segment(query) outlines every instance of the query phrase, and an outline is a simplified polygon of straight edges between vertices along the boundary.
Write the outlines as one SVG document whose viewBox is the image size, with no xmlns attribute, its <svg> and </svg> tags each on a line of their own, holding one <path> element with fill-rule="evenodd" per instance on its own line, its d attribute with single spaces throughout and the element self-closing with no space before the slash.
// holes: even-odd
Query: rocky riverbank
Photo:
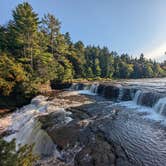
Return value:
<svg viewBox="0 0 166 166">
<path fill-rule="evenodd" d="M 117 115 L 118 111 L 114 110 L 108 114 L 108 110 L 102 109 L 113 102 L 102 102 L 98 103 L 101 99 L 94 96 L 90 98 L 83 95 L 80 95 L 76 92 L 63 92 L 58 94 L 56 98 L 49 100 L 45 97 L 40 96 L 32 100 L 31 107 L 36 106 L 41 112 L 36 112 L 31 115 L 29 115 L 32 110 L 28 110 L 29 106 L 20 110 L 21 116 L 18 112 L 11 116 L 6 118 L 6 122 L 10 123 L 6 126 L 11 126 L 6 130 L 12 130 L 15 134 L 9 135 L 4 138 L 9 141 L 13 138 L 16 138 L 16 142 L 20 144 L 30 143 L 34 143 L 36 144 L 34 152 L 40 155 L 41 159 L 36 165 L 59 165 L 77 166 L 92 165 L 99 166 L 116 165 L 118 151 L 117 153 L 117 148 L 113 143 L 109 141 L 106 137 L 99 129 L 102 124 L 101 122 L 107 119 L 113 120 Z M 36 117 L 34 119 L 33 126 L 29 125 L 31 121 L 35 114 Z M 22 120 L 21 125 L 19 122 L 15 122 L 16 118 L 18 120 Z M 25 120 L 23 115 L 24 113 L 26 117 L 28 116 L 30 117 Z M 55 150 L 53 147 L 52 140 L 55 146 Z M 119 150 L 123 150 L 119 147 L 118 148 Z M 32 129 L 28 128 L 31 126 Z M 119 158 L 118 160 L 123 160 Z M 36 140 L 36 142 L 32 141 Z M 13 127 L 16 126 L 17 128 Z"/>
<path fill-rule="evenodd" d="M 55 94 L 49 97 L 39 96 L 33 99 L 29 105 L 23 107 L 11 116 L 4 117 L 9 124 L 6 125 L 7 129 L 4 133 L 6 133 L 4 139 L 8 141 L 12 140 L 14 137 L 16 140 L 17 146 L 27 144 L 35 144 L 33 151 L 36 154 L 40 156 L 40 160 L 34 165 L 47 166 L 47 165 L 51 166 L 55 165 L 60 166 L 130 166 L 143 166 L 141 165 L 150 166 L 163 166 L 166 161 L 166 149 L 165 145 L 166 135 L 164 134 L 166 130 L 164 123 L 166 122 L 163 115 L 156 122 L 153 118 L 161 115 L 153 109 L 158 109 L 164 113 L 165 105 L 165 98 L 158 99 L 165 95 L 164 90 L 160 88 L 158 92 L 156 88 L 153 94 L 148 91 L 148 87 L 140 88 L 134 85 L 134 86 L 115 84 L 96 84 L 92 85 L 82 84 L 75 84 L 70 88 L 72 89 L 76 88 L 77 91 L 54 91 Z M 90 95 L 80 95 L 86 93 Z M 148 119 L 148 117 L 153 117 L 152 119 Z"/>
<path fill-rule="evenodd" d="M 65 98 L 63 102 L 64 106 L 67 100 L 74 102 L 80 102 L 85 104 L 78 106 L 69 105 L 71 106 L 66 108 L 67 114 L 69 111 L 69 117 L 73 119 L 68 123 L 66 120 L 66 116 L 63 112 L 56 111 L 46 115 L 39 116 L 38 119 L 41 123 L 42 130 L 46 131 L 53 141 L 57 146 L 57 150 L 60 152 L 60 156 L 57 158 L 54 156 L 46 160 L 42 160 L 39 165 L 55 165 L 55 163 L 60 165 L 81 166 L 85 166 L 85 165 L 89 166 L 93 165 L 98 166 L 107 166 L 114 165 L 118 162 L 124 163 L 123 158 L 120 157 L 120 151 L 124 152 L 120 146 L 116 147 L 111 141 L 107 140 L 106 136 L 98 129 L 102 124 L 101 122 L 109 119 L 114 120 L 119 112 L 115 110 L 111 111 L 103 108 L 111 104 L 111 102 L 101 102 L 97 104 L 93 97 L 90 99 L 84 96 L 76 95 L 68 95 L 63 97 Z"/>
</svg>

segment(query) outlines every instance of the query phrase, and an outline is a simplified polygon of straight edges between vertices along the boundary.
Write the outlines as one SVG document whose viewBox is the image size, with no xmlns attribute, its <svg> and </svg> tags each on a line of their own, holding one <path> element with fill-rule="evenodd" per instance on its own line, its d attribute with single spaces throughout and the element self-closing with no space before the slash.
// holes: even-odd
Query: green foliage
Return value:
<svg viewBox="0 0 166 166">
<path fill-rule="evenodd" d="M 17 152 L 16 149 L 16 147 L 15 140 L 11 141 L 12 142 L 7 142 L 0 138 L 0 165 L 5 166 L 32 166 L 34 162 L 38 159 L 38 157 L 32 153 L 33 147 L 33 145 L 25 145 L 21 147 L 20 148 Z"/>
<path fill-rule="evenodd" d="M 60 22 L 55 16 L 49 13 L 47 14 L 40 20 L 35 12 L 29 3 L 23 2 L 16 7 L 13 11 L 13 17 L 6 26 L 0 26 L 0 93 L 6 96 L 12 94 L 20 95 L 20 98 L 24 98 L 32 96 L 38 92 L 41 84 L 47 83 L 52 80 L 56 82 L 63 82 L 81 78 L 94 80 L 95 79 L 128 78 L 143 78 L 162 77 L 166 76 L 166 62 L 162 63 L 158 63 L 151 60 L 146 59 L 142 53 L 139 58 L 134 59 L 127 54 L 118 55 L 116 52 L 110 52 L 107 47 L 100 48 L 99 46 L 86 46 L 80 41 L 73 43 L 69 33 L 62 34 L 60 30 Z"/>
<path fill-rule="evenodd" d="M 7 47 L 7 29 L 5 27 L 1 26 L 0 27 L 0 53 L 6 51 Z"/>
<path fill-rule="evenodd" d="M 54 56 L 59 56 L 68 54 L 68 50 L 69 46 L 68 46 L 66 41 L 64 35 L 60 34 L 58 34 L 55 40 L 55 53 L 56 55 Z"/>
<path fill-rule="evenodd" d="M 99 65 L 99 59 L 95 59 L 94 70 L 94 74 L 95 72 L 96 77 L 100 77 L 101 75 L 101 69 Z"/>
<path fill-rule="evenodd" d="M 19 57 L 24 57 L 29 58 L 30 64 L 31 62 L 31 66 L 33 69 L 33 58 L 36 54 L 38 52 L 37 47 L 37 34 L 39 21 L 38 20 L 38 16 L 33 10 L 31 6 L 31 5 L 26 2 L 23 3 L 18 5 L 14 11 L 13 12 L 13 20 L 11 25 L 12 33 L 14 33 L 15 39 L 13 42 L 15 42 L 17 45 L 16 50 L 18 47 L 17 55 L 14 56 Z M 11 33 L 10 35 L 12 35 Z"/>
<path fill-rule="evenodd" d="M 49 13 L 46 16 L 45 14 L 42 20 L 41 31 L 41 33 L 42 31 L 44 35 L 48 42 L 47 45 L 47 51 L 53 54 L 54 56 L 55 52 L 55 39 L 59 33 L 60 28 L 60 24 L 59 20 L 55 18 L 55 16 Z"/>
<path fill-rule="evenodd" d="M 11 57 L 9 58 L 6 54 L 2 54 L 0 57 L 0 91 L 5 95 L 9 95 L 12 91 L 14 87 L 18 84 L 23 82 L 27 80 L 26 75 L 21 64 L 17 62 Z"/>
<path fill-rule="evenodd" d="M 73 77 L 73 71 L 72 64 L 68 61 L 70 60 L 68 60 L 64 57 L 59 57 L 58 60 L 58 64 L 56 69 L 57 77 L 56 76 L 55 81 L 60 82 L 70 81 Z"/>
<path fill-rule="evenodd" d="M 93 73 L 91 68 L 87 66 L 85 72 L 86 70 L 86 77 L 89 78 L 93 78 Z"/>
<path fill-rule="evenodd" d="M 54 59 L 53 55 L 49 53 L 43 53 L 41 54 L 36 56 L 34 60 L 34 65 L 35 77 L 40 79 L 42 84 L 43 83 L 44 83 L 50 80 L 52 80 L 56 78 L 56 68 L 57 64 Z"/>
<path fill-rule="evenodd" d="M 17 162 L 16 166 L 33 166 L 33 164 L 39 157 L 35 155 L 31 152 L 33 152 L 33 145 L 25 145 L 21 147 L 20 148 L 17 153 Z"/>
<path fill-rule="evenodd" d="M 7 142 L 2 139 L 0 139 L 0 165 L 5 166 L 13 166 L 11 165 L 15 166 L 17 164 L 16 157 L 17 159 L 17 155 L 15 151 L 16 146 L 15 148 L 15 142 L 14 140 L 10 143 Z"/>
<path fill-rule="evenodd" d="M 122 78 L 130 78 L 130 76 L 133 71 L 133 65 L 132 64 L 128 64 L 124 62 L 121 62 L 119 66 L 119 77 Z"/>
</svg>

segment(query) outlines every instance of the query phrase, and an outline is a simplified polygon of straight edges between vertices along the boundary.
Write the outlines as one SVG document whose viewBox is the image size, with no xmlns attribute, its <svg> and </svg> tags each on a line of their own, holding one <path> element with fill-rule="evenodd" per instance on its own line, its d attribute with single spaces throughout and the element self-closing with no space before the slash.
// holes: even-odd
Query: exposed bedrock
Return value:
<svg viewBox="0 0 166 166">
<path fill-rule="evenodd" d="M 39 119 L 42 124 L 42 129 L 46 130 L 48 134 L 56 145 L 62 156 L 61 160 L 70 165 L 79 166 L 112 166 L 117 165 L 117 161 L 122 161 L 123 164 L 118 164 L 123 166 L 125 162 L 128 163 L 124 165 L 130 165 L 130 163 L 124 153 L 122 148 L 118 145 L 115 145 L 114 143 L 107 139 L 105 134 L 103 134 L 99 128 L 102 126 L 102 122 L 106 120 L 114 120 L 118 113 L 118 110 L 110 112 L 109 108 L 104 109 L 101 108 L 106 107 L 111 103 L 107 102 L 105 103 L 101 103 L 99 104 L 95 103 L 67 109 L 67 111 L 71 112 L 72 121 L 68 123 L 60 123 L 63 121 L 57 113 L 53 113 L 39 117 Z"/>
<path fill-rule="evenodd" d="M 116 157 L 114 154 L 114 147 L 106 141 L 103 137 L 104 136 L 96 135 L 94 138 L 94 140 L 91 139 L 85 147 L 83 147 L 81 151 L 80 150 L 78 154 L 76 154 L 75 161 L 75 165 L 78 166 L 86 166 L 84 165 L 91 166 L 95 166 L 93 165 L 100 166 L 98 165 L 103 166 L 115 165 Z"/>
<path fill-rule="evenodd" d="M 120 100 L 125 101 L 132 100 L 132 99 L 134 95 L 137 90 L 138 89 L 136 89 L 129 87 L 120 85 L 112 84 L 114 85 L 99 84 L 97 92 L 98 94 L 109 99 L 116 100 Z"/>
<path fill-rule="evenodd" d="M 135 86 L 129 85 L 131 86 L 113 83 L 96 83 L 89 85 L 91 84 L 74 83 L 71 87 L 72 90 L 83 90 L 88 89 L 93 93 L 95 93 L 108 99 L 115 101 L 126 101 L 133 100 L 136 104 L 150 107 L 154 107 L 160 99 L 166 97 L 166 93 L 164 92 L 159 91 L 152 88 L 150 88 L 150 89 L 146 87 L 142 88 L 141 86 Z"/>
<path fill-rule="evenodd" d="M 121 88 L 117 85 L 99 85 L 99 92 L 102 92 L 100 94 L 105 97 L 111 99 L 117 99 L 119 95 L 119 90 Z"/>
</svg>

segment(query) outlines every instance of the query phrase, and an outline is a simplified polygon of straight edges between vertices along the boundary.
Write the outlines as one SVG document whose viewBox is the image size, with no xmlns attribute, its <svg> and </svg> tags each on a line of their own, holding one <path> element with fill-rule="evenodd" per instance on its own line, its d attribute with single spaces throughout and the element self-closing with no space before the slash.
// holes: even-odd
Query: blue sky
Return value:
<svg viewBox="0 0 166 166">
<path fill-rule="evenodd" d="M 82 40 L 86 45 L 91 44 L 103 46 L 107 46 L 111 50 L 117 51 L 119 53 L 128 53 L 134 56 L 138 56 L 142 53 L 144 53 L 146 57 L 152 58 L 160 60 L 166 60 L 166 55 L 163 54 L 166 50 L 166 0 L 26 0 L 31 4 L 34 9 L 39 15 L 41 18 L 45 13 L 49 12 L 55 15 L 62 23 L 62 32 L 70 32 L 73 41 Z M 15 8 L 17 4 L 23 2 L 23 0 L 0 0 L 0 24 L 5 24 L 11 17 L 11 10 Z"/>
</svg>

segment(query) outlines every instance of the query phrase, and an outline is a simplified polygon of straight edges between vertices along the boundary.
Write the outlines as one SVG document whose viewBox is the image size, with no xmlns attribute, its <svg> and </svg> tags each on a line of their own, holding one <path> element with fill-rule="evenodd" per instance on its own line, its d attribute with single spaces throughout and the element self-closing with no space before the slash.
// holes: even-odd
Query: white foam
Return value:
<svg viewBox="0 0 166 166">
<path fill-rule="evenodd" d="M 95 93 L 94 93 L 89 90 L 79 90 L 78 93 L 81 94 L 86 95 L 90 95 L 95 96 L 97 94 Z"/>
<path fill-rule="evenodd" d="M 154 109 L 155 108 L 152 108 L 144 106 L 138 105 L 133 101 L 126 101 L 122 102 L 114 104 L 115 107 L 118 106 L 127 108 L 124 110 L 130 110 L 140 112 L 145 113 L 147 114 L 143 115 L 143 118 L 148 119 L 154 120 L 163 123 L 161 124 L 166 124 L 166 121 L 165 116 L 163 116 L 157 113 Z"/>
<path fill-rule="evenodd" d="M 40 155 L 46 155 L 54 153 L 54 151 L 57 151 L 56 146 L 53 142 L 49 136 L 45 131 L 41 129 L 41 124 L 37 119 L 38 116 L 46 114 L 51 109 L 56 112 L 60 112 L 60 113 L 64 114 L 64 121 L 66 124 L 73 120 L 70 116 L 73 113 L 69 112 L 66 112 L 64 108 L 57 108 L 53 107 L 52 103 L 48 101 L 47 102 L 45 97 L 40 96 L 35 98 L 34 98 L 30 104 L 21 108 L 21 109 L 14 113 L 13 114 L 11 120 L 12 118 L 11 126 L 9 126 L 8 130 L 12 130 L 15 133 L 5 137 L 4 138 L 5 140 L 9 142 L 14 139 L 16 139 L 16 148 L 18 149 L 20 145 L 31 144 L 35 143 L 34 150 L 34 152 Z"/>
<path fill-rule="evenodd" d="M 159 99 L 159 101 L 155 104 L 154 109 L 155 111 L 162 115 L 165 115 L 166 117 L 166 97 Z"/>
<path fill-rule="evenodd" d="M 87 95 L 93 95 L 93 96 L 97 94 L 97 92 L 99 84 L 95 83 L 91 85 L 88 85 L 84 86 L 82 90 L 78 90 L 78 84 L 72 84 L 72 86 L 68 89 L 71 90 L 77 94 L 74 95 L 78 94 Z"/>
<path fill-rule="evenodd" d="M 135 95 L 133 100 L 135 103 L 139 103 L 139 99 L 142 93 L 142 91 L 140 90 L 138 90 Z"/>
<path fill-rule="evenodd" d="M 90 87 L 90 92 L 95 93 L 96 95 L 98 88 L 99 84 L 92 84 Z"/>
</svg>

